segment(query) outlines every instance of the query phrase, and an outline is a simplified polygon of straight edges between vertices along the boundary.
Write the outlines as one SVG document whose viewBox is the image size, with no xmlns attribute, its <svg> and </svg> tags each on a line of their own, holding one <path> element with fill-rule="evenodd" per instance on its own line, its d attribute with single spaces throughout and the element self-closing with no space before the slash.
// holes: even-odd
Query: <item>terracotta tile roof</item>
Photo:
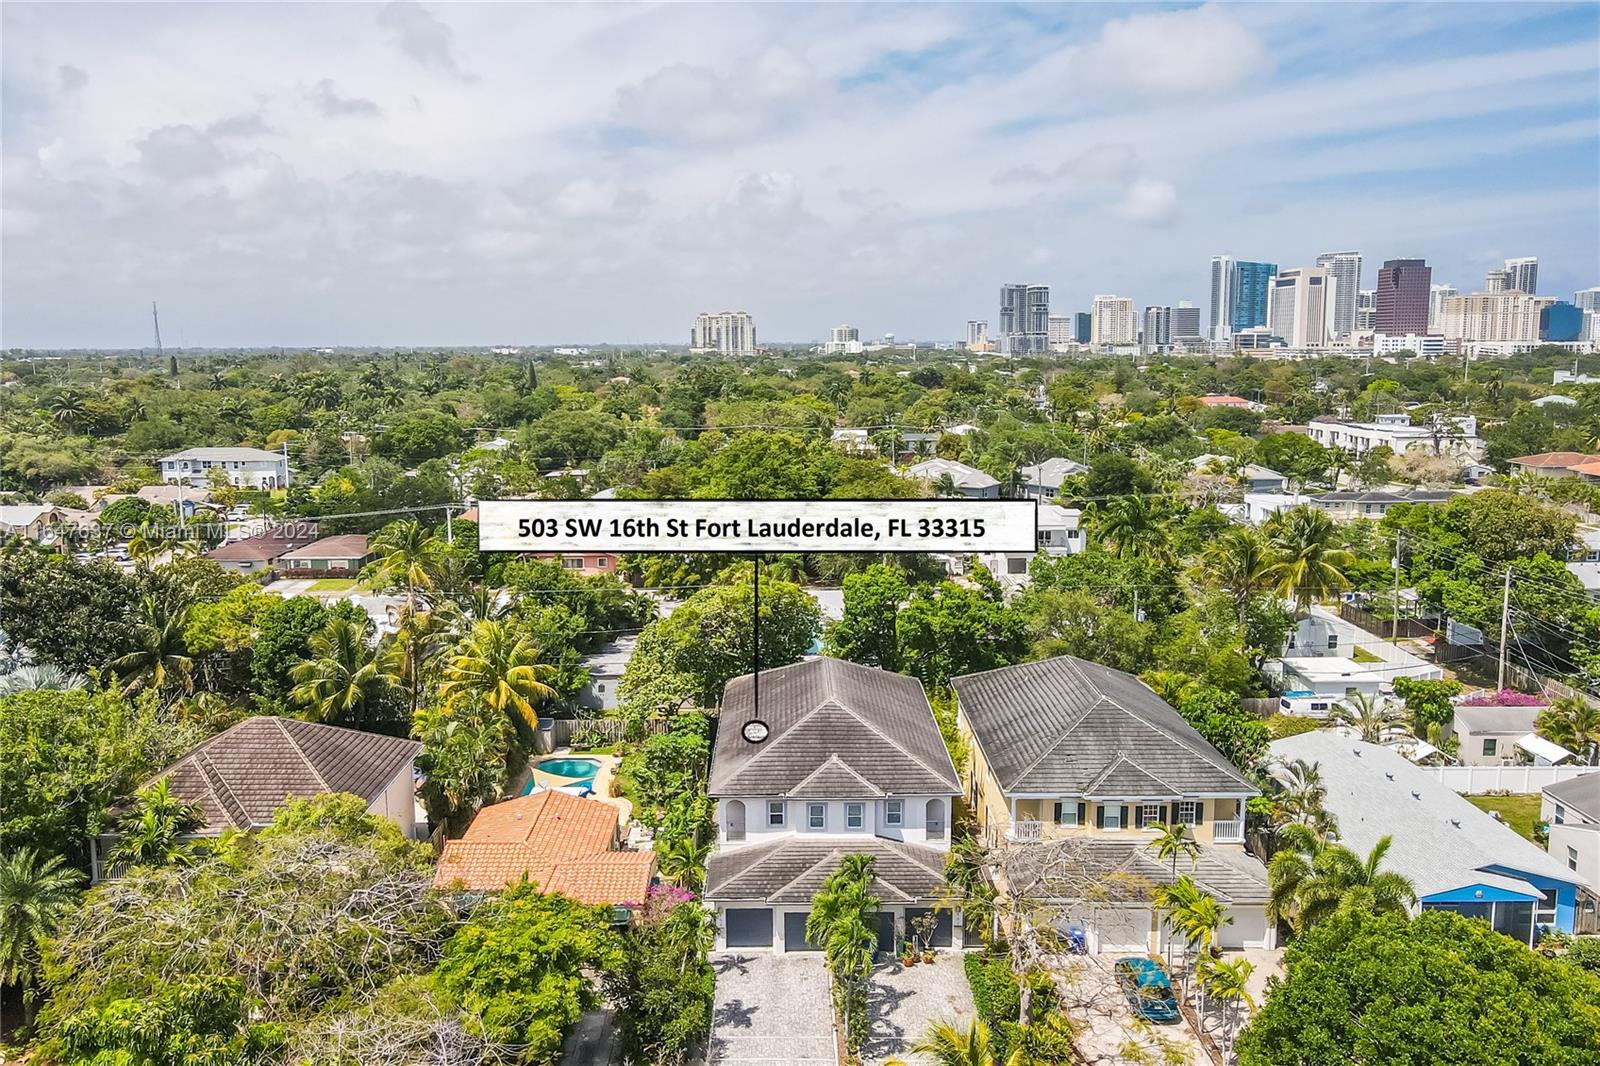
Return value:
<svg viewBox="0 0 1600 1066">
<path fill-rule="evenodd" d="M 369 550 L 369 538 L 364 534 L 344 534 L 325 537 L 305 546 L 296 548 L 283 554 L 280 559 L 335 559 L 358 558 L 366 556 Z"/>
<path fill-rule="evenodd" d="M 617 811 L 611 805 L 553 790 L 512 799 L 481 810 L 462 839 L 446 842 L 435 876 L 435 887 L 446 888 L 459 881 L 469 890 L 494 891 L 509 887 L 525 877 L 549 892 L 556 892 L 586 904 L 618 904 L 642 901 L 655 871 L 655 852 L 616 851 Z"/>
<path fill-rule="evenodd" d="M 296 520 L 279 526 L 260 535 L 221 546 L 206 553 L 205 557 L 212 560 L 233 561 L 256 561 L 269 562 L 291 550 L 315 542 L 318 538 L 316 521 Z"/>
<path fill-rule="evenodd" d="M 1558 451 L 1536 454 L 1510 459 L 1509 463 L 1521 466 L 1539 468 L 1571 468 L 1584 464 L 1600 461 L 1600 456 L 1574 451 Z"/>
<path fill-rule="evenodd" d="M 1249 401 L 1241 397 L 1224 394 L 1211 394 L 1197 397 L 1199 403 L 1209 406 L 1249 406 Z"/>
<path fill-rule="evenodd" d="M 411 740 L 318 723 L 268 716 L 249 717 L 198 746 L 145 784 L 166 778 L 177 796 L 202 808 L 206 821 L 203 833 L 216 834 L 227 828 L 252 829 L 269 823 L 287 798 L 307 798 L 331 792 L 350 792 L 370 802 L 380 797 L 397 775 L 407 774 L 422 745 Z"/>
</svg>

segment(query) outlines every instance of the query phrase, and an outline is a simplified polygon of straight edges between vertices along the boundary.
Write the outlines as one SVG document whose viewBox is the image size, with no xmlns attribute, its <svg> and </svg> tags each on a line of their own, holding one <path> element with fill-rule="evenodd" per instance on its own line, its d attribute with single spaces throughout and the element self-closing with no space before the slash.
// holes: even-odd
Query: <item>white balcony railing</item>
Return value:
<svg viewBox="0 0 1600 1066">
<path fill-rule="evenodd" d="M 1041 839 L 1043 822 L 1036 820 L 1017 820 L 1012 823 L 1010 835 L 1012 840 L 1021 841 L 1037 841 Z"/>
<path fill-rule="evenodd" d="M 1231 820 L 1220 820 L 1212 822 L 1212 837 L 1214 842 L 1223 843 L 1242 843 L 1244 839 L 1244 822 L 1241 818 Z"/>
</svg>

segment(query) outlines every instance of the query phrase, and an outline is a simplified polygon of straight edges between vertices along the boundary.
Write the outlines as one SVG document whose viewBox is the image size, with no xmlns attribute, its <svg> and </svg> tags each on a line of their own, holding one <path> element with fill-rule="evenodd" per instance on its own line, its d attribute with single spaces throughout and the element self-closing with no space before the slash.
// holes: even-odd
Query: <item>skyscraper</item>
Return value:
<svg viewBox="0 0 1600 1066">
<path fill-rule="evenodd" d="M 969 349 L 980 349 L 986 344 L 988 338 L 987 331 L 987 320 L 968 320 L 966 330 L 966 344 Z"/>
<path fill-rule="evenodd" d="M 1544 308 L 1556 302 L 1552 297 L 1539 297 L 1513 290 L 1501 290 L 1453 296 L 1443 300 L 1441 333 L 1447 339 L 1475 342 L 1534 342 L 1539 340 L 1540 318 Z"/>
<path fill-rule="evenodd" d="M 1233 291 L 1234 279 L 1234 260 L 1232 256 L 1213 256 L 1211 266 L 1211 297 L 1209 327 L 1209 339 L 1220 342 L 1227 340 L 1232 331 L 1231 317 L 1234 299 Z"/>
<path fill-rule="evenodd" d="M 1271 280 L 1267 323 L 1272 335 L 1282 339 L 1289 348 L 1308 348 L 1325 346 L 1331 338 L 1333 310 L 1336 286 L 1327 269 L 1319 266 L 1280 270 Z"/>
<path fill-rule="evenodd" d="M 1492 269 L 1487 272 L 1486 277 L 1484 292 L 1488 294 L 1495 294 L 1507 291 L 1510 287 L 1510 276 L 1508 271 L 1504 269 Z"/>
<path fill-rule="evenodd" d="M 1334 336 L 1347 336 L 1356 329 L 1357 295 L 1359 291 L 1362 268 L 1362 253 L 1358 251 L 1322 253 L 1316 260 L 1316 265 L 1326 269 L 1335 282 Z"/>
<path fill-rule="evenodd" d="M 858 354 L 864 351 L 858 328 L 848 325 L 841 325 L 831 329 L 829 341 L 825 344 L 824 349 L 825 354 Z"/>
<path fill-rule="evenodd" d="M 1110 295 L 1098 295 L 1093 298 L 1091 343 L 1098 345 L 1130 345 L 1136 343 L 1138 326 L 1133 301 L 1129 298 Z"/>
<path fill-rule="evenodd" d="M 1171 330 L 1172 310 L 1171 306 L 1151 305 L 1144 308 L 1142 334 L 1142 345 L 1147 351 L 1167 347 L 1171 342 Z"/>
<path fill-rule="evenodd" d="M 1234 332 L 1266 324 L 1268 292 L 1271 278 L 1278 272 L 1276 264 L 1237 260 L 1230 256 L 1215 256 L 1212 260 L 1211 310 L 1209 335 L 1213 341 L 1226 341 Z"/>
<path fill-rule="evenodd" d="M 1003 351 L 1013 354 L 1041 353 L 1048 350 L 1049 288 L 1043 285 L 1009 284 L 1002 286 L 1000 300 L 1000 339 Z"/>
<path fill-rule="evenodd" d="M 1194 306 L 1190 301 L 1184 300 L 1171 309 L 1170 322 L 1170 340 L 1173 345 L 1193 345 L 1202 339 L 1200 316 L 1200 309 Z"/>
<path fill-rule="evenodd" d="M 1092 336 L 1092 314 L 1085 312 L 1078 312 L 1073 314 L 1074 330 L 1074 338 L 1078 343 L 1085 344 L 1089 343 Z"/>
<path fill-rule="evenodd" d="M 1375 323 L 1376 309 L 1376 295 L 1375 290 L 1360 290 L 1357 295 L 1355 327 L 1357 331 L 1372 331 Z"/>
<path fill-rule="evenodd" d="M 1441 333 L 1443 321 L 1443 308 L 1444 302 L 1447 298 L 1458 295 L 1458 290 L 1447 284 L 1432 284 L 1430 288 L 1429 300 L 1428 333 Z"/>
<path fill-rule="evenodd" d="M 1505 259 L 1504 268 L 1507 278 L 1507 288 L 1531 294 L 1537 294 L 1538 264 L 1537 256 Z"/>
<path fill-rule="evenodd" d="M 1431 269 L 1422 259 L 1395 259 L 1384 262 L 1377 276 L 1375 332 L 1388 335 L 1426 334 L 1428 330 Z"/>
<path fill-rule="evenodd" d="M 702 313 L 698 315 L 691 333 L 691 348 L 702 351 L 710 351 L 731 355 L 754 355 L 756 348 L 756 336 L 752 316 L 743 311 L 725 311 L 717 313 Z"/>
<path fill-rule="evenodd" d="M 1048 319 L 1048 325 L 1049 343 L 1052 349 L 1072 343 L 1073 339 L 1073 322 L 1071 316 L 1051 314 Z"/>
<path fill-rule="evenodd" d="M 1573 295 L 1572 303 L 1584 311 L 1600 311 L 1600 286 L 1577 291 Z"/>
</svg>

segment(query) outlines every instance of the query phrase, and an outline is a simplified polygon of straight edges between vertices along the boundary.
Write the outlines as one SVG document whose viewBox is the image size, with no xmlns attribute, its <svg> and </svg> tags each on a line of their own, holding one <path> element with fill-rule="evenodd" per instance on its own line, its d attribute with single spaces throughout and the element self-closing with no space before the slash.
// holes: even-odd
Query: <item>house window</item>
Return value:
<svg viewBox="0 0 1600 1066">
<path fill-rule="evenodd" d="M 1156 824 L 1164 822 L 1166 817 L 1164 805 L 1147 803 L 1142 805 L 1141 822 L 1146 827 L 1150 827 Z"/>
<path fill-rule="evenodd" d="M 1067 827 L 1075 827 L 1079 824 L 1078 813 L 1078 804 L 1070 800 L 1058 801 L 1054 804 L 1054 814 L 1056 824 Z"/>
<path fill-rule="evenodd" d="M 1565 812 L 1564 807 L 1560 804 L 1554 804 L 1553 818 L 1554 824 L 1563 824 Z"/>
<path fill-rule="evenodd" d="M 826 829 L 826 805 L 822 803 L 812 803 L 808 805 L 807 824 L 809 829 L 818 830 Z"/>
<path fill-rule="evenodd" d="M 562 560 L 562 565 L 564 569 L 573 570 L 581 570 L 584 565 L 582 557 L 564 557 Z"/>
<path fill-rule="evenodd" d="M 1067 530 L 1067 538 L 1070 540 L 1074 540 L 1078 539 L 1079 531 L 1075 529 Z"/>
<path fill-rule="evenodd" d="M 607 690 L 603 681 L 602 683 L 598 683 L 596 687 L 598 692 L 603 693 Z"/>
<path fill-rule="evenodd" d="M 785 804 L 781 801 L 769 801 L 767 805 L 767 815 L 769 827 L 783 827 L 785 823 Z"/>
<path fill-rule="evenodd" d="M 1327 646 L 1329 650 L 1335 650 L 1338 646 L 1338 634 L 1329 634 L 1327 641 Z"/>
<path fill-rule="evenodd" d="M 1108 804 L 1102 805 L 1103 817 L 1103 828 L 1107 830 L 1118 830 L 1122 829 L 1121 818 L 1121 806 Z"/>
<path fill-rule="evenodd" d="M 1353 698 L 1361 694 L 1356 686 L 1347 686 L 1344 694 L 1346 698 Z"/>
<path fill-rule="evenodd" d="M 1567 855 L 1567 863 L 1569 870 L 1577 871 L 1579 858 L 1577 849 L 1571 846 L 1566 847 Z"/>
<path fill-rule="evenodd" d="M 903 800 L 886 800 L 885 809 L 885 825 L 898 826 L 903 824 Z"/>
<path fill-rule="evenodd" d="M 1497 739 L 1489 738 L 1482 741 L 1482 755 L 1487 756 L 1492 756 L 1496 754 L 1497 744 Z"/>
<path fill-rule="evenodd" d="M 864 827 L 864 803 L 848 803 L 846 807 L 846 828 L 851 829 L 860 829 Z"/>
<path fill-rule="evenodd" d="M 1185 825 L 1193 825 L 1196 821 L 1196 803 L 1193 801 L 1183 801 L 1178 804 L 1178 818 L 1179 822 Z"/>
<path fill-rule="evenodd" d="M 597 568 L 607 568 L 609 564 L 607 557 L 596 557 L 596 564 Z"/>
</svg>

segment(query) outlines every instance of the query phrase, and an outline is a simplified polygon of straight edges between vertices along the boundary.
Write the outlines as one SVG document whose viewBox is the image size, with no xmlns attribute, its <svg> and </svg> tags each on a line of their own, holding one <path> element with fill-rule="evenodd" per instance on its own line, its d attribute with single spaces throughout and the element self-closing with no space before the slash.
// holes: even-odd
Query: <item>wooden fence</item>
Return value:
<svg viewBox="0 0 1600 1066">
<path fill-rule="evenodd" d="M 1275 697 L 1264 697 L 1260 698 L 1242 698 L 1242 704 L 1243 710 L 1260 718 L 1267 718 L 1278 712 L 1280 705 L 1279 699 Z"/>
<path fill-rule="evenodd" d="M 621 742 L 626 739 L 627 723 L 619 719 L 603 718 L 584 719 L 557 719 L 553 721 L 552 736 L 553 748 L 569 747 L 574 737 L 586 734 L 598 734 L 608 744 Z M 670 724 L 665 720 L 652 720 L 644 723 L 644 732 L 649 735 L 667 732 Z"/>
<path fill-rule="evenodd" d="M 1409 617 L 1396 620 L 1382 618 L 1349 602 L 1340 602 L 1338 612 L 1341 618 L 1385 639 L 1393 639 L 1398 624 L 1399 637 L 1417 639 L 1432 637 L 1435 631 L 1429 622 L 1419 618 Z"/>
</svg>

